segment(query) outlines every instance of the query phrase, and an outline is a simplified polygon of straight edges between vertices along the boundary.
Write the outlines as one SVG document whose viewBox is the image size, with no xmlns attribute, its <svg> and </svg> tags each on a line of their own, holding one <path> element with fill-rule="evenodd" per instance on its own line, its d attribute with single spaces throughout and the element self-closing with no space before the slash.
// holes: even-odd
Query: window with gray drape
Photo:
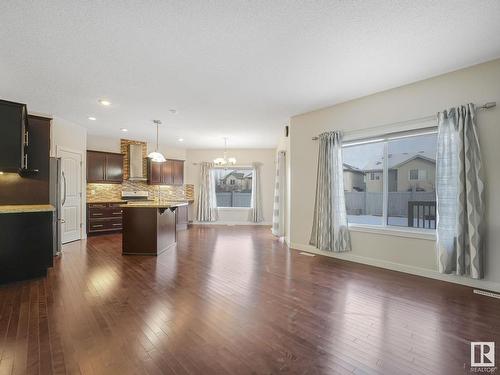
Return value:
<svg viewBox="0 0 500 375">
<path fill-rule="evenodd" d="M 217 220 L 217 208 L 215 188 L 215 184 L 214 167 L 213 163 L 203 162 L 200 165 L 200 185 L 198 191 L 197 213 L 196 215 L 197 221 L 204 222 L 212 222 Z"/>
<path fill-rule="evenodd" d="M 342 133 L 337 131 L 322 133 L 319 137 L 319 150 L 317 172 L 316 192 L 313 222 L 310 244 L 321 250 L 337 252 L 342 252 L 351 250 L 350 238 L 347 223 L 347 218 L 344 191 L 343 172 L 342 143 Z"/>
<path fill-rule="evenodd" d="M 438 114 L 438 133 L 436 179 L 437 203 L 437 245 L 439 272 L 465 275 L 475 279 L 483 278 L 483 240 L 482 231 L 484 211 L 482 167 L 474 104 L 468 104 L 443 111 Z"/>
<path fill-rule="evenodd" d="M 249 214 L 249 220 L 256 223 L 263 221 L 262 197 L 261 190 L 260 173 L 261 163 L 255 162 L 252 163 L 253 169 L 252 188 L 251 205 L 252 207 Z"/>
</svg>

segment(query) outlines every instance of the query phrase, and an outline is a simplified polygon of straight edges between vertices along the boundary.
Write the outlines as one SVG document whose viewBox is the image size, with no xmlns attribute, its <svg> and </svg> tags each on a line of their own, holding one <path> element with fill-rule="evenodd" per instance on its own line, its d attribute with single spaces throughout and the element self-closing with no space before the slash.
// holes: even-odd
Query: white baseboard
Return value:
<svg viewBox="0 0 500 375">
<path fill-rule="evenodd" d="M 463 285 L 475 288 L 497 292 L 500 292 L 500 283 L 484 280 L 477 280 L 454 275 L 442 274 L 437 271 L 398 263 L 377 259 L 369 258 L 351 253 L 353 252 L 336 253 L 324 251 L 317 249 L 314 246 L 295 243 L 291 243 L 290 248 L 296 250 L 303 251 L 330 257 L 354 262 L 387 269 L 439 280 Z"/>
<path fill-rule="evenodd" d="M 192 224 L 195 225 L 227 225 L 231 226 L 234 225 L 253 225 L 268 226 L 272 226 L 272 222 L 261 222 L 257 223 L 246 221 L 223 221 L 207 222 L 203 222 L 193 221 Z"/>
</svg>

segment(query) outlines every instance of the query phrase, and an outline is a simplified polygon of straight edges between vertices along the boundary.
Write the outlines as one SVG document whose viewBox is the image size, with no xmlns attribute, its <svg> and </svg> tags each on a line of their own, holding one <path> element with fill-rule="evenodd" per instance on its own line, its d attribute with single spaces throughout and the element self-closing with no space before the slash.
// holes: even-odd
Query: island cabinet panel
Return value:
<svg viewBox="0 0 500 375">
<path fill-rule="evenodd" d="M 87 206 L 87 232 L 89 235 L 103 233 L 122 231 L 122 208 L 119 206 L 123 203 L 89 203 Z"/>
<path fill-rule="evenodd" d="M 164 162 L 153 162 L 148 159 L 148 184 L 161 185 L 182 185 L 184 182 L 184 160 L 173 160 L 169 159 Z"/>
<path fill-rule="evenodd" d="M 157 255 L 175 246 L 176 244 L 176 207 L 169 208 L 157 207 L 153 205 L 149 207 L 139 207 L 132 205 L 129 207 L 124 207 L 122 246 L 122 255 Z"/>
<path fill-rule="evenodd" d="M 123 154 L 111 153 L 96 151 L 89 151 L 87 153 L 87 182 L 92 183 L 114 183 L 118 184 L 123 182 Z"/>
<path fill-rule="evenodd" d="M 176 217 L 176 229 L 179 230 L 183 230 L 187 229 L 188 225 L 188 206 L 179 206 L 178 208 L 177 206 Z"/>
</svg>

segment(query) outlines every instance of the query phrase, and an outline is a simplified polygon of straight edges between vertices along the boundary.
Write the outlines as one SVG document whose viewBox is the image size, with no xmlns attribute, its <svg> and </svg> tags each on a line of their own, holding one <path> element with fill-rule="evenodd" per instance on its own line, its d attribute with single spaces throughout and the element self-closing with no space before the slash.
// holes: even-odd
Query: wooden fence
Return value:
<svg viewBox="0 0 500 375">
<path fill-rule="evenodd" d="M 234 191 L 232 192 L 216 192 L 217 207 L 251 207 L 251 192 L 238 192 Z"/>
<path fill-rule="evenodd" d="M 345 194 L 347 214 L 352 215 L 365 215 L 382 216 L 383 212 L 383 192 L 346 192 Z M 397 217 L 408 217 L 408 202 L 412 201 L 427 202 L 436 202 L 436 197 L 435 192 L 388 192 L 388 216 Z"/>
</svg>

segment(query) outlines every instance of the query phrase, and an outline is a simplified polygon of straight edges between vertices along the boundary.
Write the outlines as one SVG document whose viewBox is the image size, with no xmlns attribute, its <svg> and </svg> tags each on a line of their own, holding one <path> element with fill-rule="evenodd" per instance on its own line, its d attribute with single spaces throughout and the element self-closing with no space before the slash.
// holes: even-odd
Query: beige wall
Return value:
<svg viewBox="0 0 500 375">
<path fill-rule="evenodd" d="M 312 223 L 317 159 L 317 142 L 310 139 L 324 131 L 338 129 L 346 131 L 365 129 L 429 116 L 451 106 L 471 102 L 478 104 L 496 100 L 500 106 L 500 59 L 490 62 L 398 88 L 293 117 L 291 121 L 290 156 L 291 160 L 290 215 L 290 242 L 295 248 L 309 249 L 308 242 Z M 500 185 L 500 170 L 497 165 L 500 158 L 500 149 L 497 144 L 500 137 L 500 107 L 478 113 L 479 134 L 486 176 L 486 245 L 485 280 L 472 284 L 490 289 L 500 290 L 500 194 L 495 193 Z M 350 259 L 434 277 L 443 277 L 437 273 L 435 245 L 434 241 L 412 238 L 406 238 L 352 231 L 353 251 L 345 256 Z M 444 279 L 465 283 L 469 283 L 468 279 L 449 276 Z"/>
<path fill-rule="evenodd" d="M 238 166 L 249 166 L 254 162 L 258 162 L 262 163 L 261 170 L 261 186 L 263 205 L 264 223 L 269 224 L 272 222 L 272 216 L 274 189 L 275 157 L 276 155 L 276 149 L 230 149 L 228 152 L 228 157 L 236 157 Z M 211 149 L 199 150 L 201 149 L 188 149 L 186 153 L 185 176 L 185 183 L 194 184 L 195 196 L 195 203 L 190 210 L 189 215 L 190 220 L 195 219 L 195 212 L 197 196 L 199 185 L 199 165 L 193 165 L 203 161 L 212 161 L 223 154 L 223 150 Z M 219 211 L 219 221 L 225 223 L 225 222 L 240 223 L 248 223 L 248 208 L 228 208 Z"/>
<path fill-rule="evenodd" d="M 436 167 L 435 163 L 430 162 L 422 159 L 414 159 L 400 166 L 397 170 L 397 191 L 402 192 L 406 191 L 411 188 L 419 187 L 425 189 L 425 191 L 435 191 L 435 171 Z M 426 176 L 425 180 L 411 181 L 409 179 L 409 171 L 413 169 L 426 170 Z"/>
</svg>

